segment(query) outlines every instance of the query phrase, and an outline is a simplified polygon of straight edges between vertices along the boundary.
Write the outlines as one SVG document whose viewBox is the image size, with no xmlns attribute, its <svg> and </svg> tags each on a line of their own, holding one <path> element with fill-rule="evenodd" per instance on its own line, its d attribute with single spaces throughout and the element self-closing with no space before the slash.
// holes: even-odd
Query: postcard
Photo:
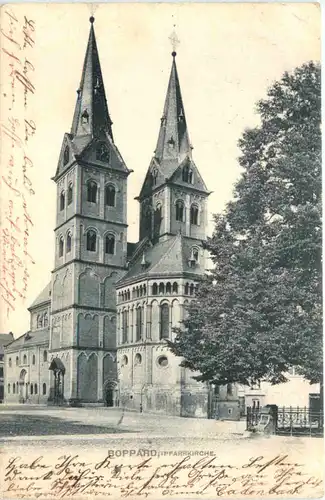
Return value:
<svg viewBox="0 0 325 500">
<path fill-rule="evenodd" d="M 0 104 L 1 138 L 0 206 L 1 210 L 0 421 L 0 488 L 2 498 L 155 498 L 320 498 L 323 494 L 323 383 L 321 272 L 321 156 L 320 5 L 309 3 L 173 3 L 13 4 L 1 5 L 1 87 Z"/>
</svg>

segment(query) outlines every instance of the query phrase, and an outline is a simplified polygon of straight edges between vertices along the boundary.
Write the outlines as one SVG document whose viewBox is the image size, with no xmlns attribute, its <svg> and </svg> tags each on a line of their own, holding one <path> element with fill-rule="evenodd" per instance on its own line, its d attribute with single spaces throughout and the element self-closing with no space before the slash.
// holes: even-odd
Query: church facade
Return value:
<svg viewBox="0 0 325 500">
<path fill-rule="evenodd" d="M 5 401 L 69 403 L 103 403 L 179 415 L 207 416 L 208 394 L 207 387 L 194 381 L 191 373 L 179 366 L 181 361 L 169 352 L 165 341 L 173 337 L 173 327 L 178 327 L 186 312 L 186 307 L 195 294 L 196 287 L 205 270 L 205 258 L 202 243 L 206 236 L 208 190 L 193 159 L 174 52 L 168 88 L 155 151 L 138 197 L 140 212 L 139 243 L 127 243 L 127 181 L 131 171 L 126 165 L 113 138 L 112 123 L 108 109 L 94 30 L 94 18 L 90 17 L 90 33 L 70 132 L 64 135 L 54 180 L 57 187 L 55 239 L 55 261 L 51 282 L 30 307 L 30 330 L 6 348 L 6 380 Z"/>
</svg>

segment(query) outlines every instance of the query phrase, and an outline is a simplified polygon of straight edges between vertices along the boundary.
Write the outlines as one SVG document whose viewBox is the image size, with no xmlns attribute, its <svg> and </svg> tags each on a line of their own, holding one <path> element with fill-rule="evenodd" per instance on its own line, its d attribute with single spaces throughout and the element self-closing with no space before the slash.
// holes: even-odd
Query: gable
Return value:
<svg viewBox="0 0 325 500">
<path fill-rule="evenodd" d="M 101 138 L 93 138 L 80 155 L 78 159 L 95 164 L 97 164 L 100 166 L 122 171 L 129 173 L 129 172 L 121 155 L 117 148 L 108 134 L 103 134 Z"/>
<path fill-rule="evenodd" d="M 60 151 L 58 163 L 55 176 L 56 177 L 63 173 L 64 171 L 68 169 L 71 164 L 76 160 L 76 153 L 75 148 L 72 143 L 70 134 L 65 133 Z"/>
<path fill-rule="evenodd" d="M 193 160 L 187 157 L 179 166 L 170 178 L 170 182 L 177 184 L 181 186 L 191 187 L 199 191 L 206 193 L 210 193 L 208 190 L 206 185 L 195 164 Z M 188 167 L 192 172 L 192 182 L 190 183 L 183 180 L 183 169 Z"/>
<path fill-rule="evenodd" d="M 153 158 L 151 162 L 147 171 L 146 176 L 141 189 L 139 197 L 141 199 L 146 197 L 152 194 L 152 193 L 155 188 L 160 186 L 166 182 L 166 177 L 160 166 L 158 162 Z"/>
</svg>

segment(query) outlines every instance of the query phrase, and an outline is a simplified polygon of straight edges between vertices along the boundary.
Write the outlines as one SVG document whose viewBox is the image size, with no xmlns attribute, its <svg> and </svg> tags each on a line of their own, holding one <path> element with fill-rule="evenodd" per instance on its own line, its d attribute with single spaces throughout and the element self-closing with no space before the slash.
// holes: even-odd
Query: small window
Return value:
<svg viewBox="0 0 325 500">
<path fill-rule="evenodd" d="M 152 295 L 157 295 L 158 293 L 158 287 L 157 283 L 154 283 L 152 287 Z"/>
<path fill-rule="evenodd" d="M 115 239 L 114 235 L 107 235 L 105 239 L 105 253 L 113 255 L 115 252 Z"/>
<path fill-rule="evenodd" d="M 89 122 L 89 114 L 87 110 L 88 109 L 85 109 L 82 114 L 81 117 L 81 123 L 84 124 L 88 124 Z"/>
<path fill-rule="evenodd" d="M 184 205 L 183 201 L 179 200 L 176 203 L 176 220 L 182 222 L 184 221 Z"/>
<path fill-rule="evenodd" d="M 88 181 L 87 186 L 87 201 L 92 203 L 96 203 L 97 201 L 97 184 L 93 181 Z"/>
<path fill-rule="evenodd" d="M 67 253 L 70 253 L 71 251 L 71 243 L 72 241 L 71 234 L 70 231 L 67 235 L 66 250 Z"/>
<path fill-rule="evenodd" d="M 62 257 L 63 256 L 64 248 L 64 241 L 63 236 L 60 236 L 59 243 L 59 257 Z"/>
<path fill-rule="evenodd" d="M 171 294 L 171 284 L 169 281 L 166 285 L 166 294 Z"/>
<path fill-rule="evenodd" d="M 136 310 L 136 341 L 137 341 L 141 340 L 142 334 L 142 308 L 140 307 L 139 306 Z"/>
<path fill-rule="evenodd" d="M 71 183 L 68 188 L 67 201 L 68 205 L 70 205 L 72 203 L 73 199 L 73 188 Z"/>
<path fill-rule="evenodd" d="M 233 394 L 233 390 L 232 385 L 233 384 L 229 383 L 227 385 L 227 394 L 228 396 L 232 396 Z"/>
<path fill-rule="evenodd" d="M 31 383 L 30 388 L 31 395 L 33 395 L 34 389 L 33 383 L 32 385 Z"/>
<path fill-rule="evenodd" d="M 26 353 L 23 357 L 23 364 L 27 364 L 27 358 Z"/>
<path fill-rule="evenodd" d="M 190 223 L 193 225 L 198 225 L 198 212 L 199 214 L 198 206 L 196 205 L 192 205 L 190 211 Z"/>
<path fill-rule="evenodd" d="M 2 366 L 0 366 L 0 377 L 2 378 L 4 374 L 4 371 Z"/>
<path fill-rule="evenodd" d="M 16 360 L 16 366 L 20 365 L 19 364 L 19 358 L 17 355 Z"/>
<path fill-rule="evenodd" d="M 47 352 L 46 349 L 43 353 L 43 362 L 47 362 Z"/>
<path fill-rule="evenodd" d="M 43 326 L 43 315 L 38 315 L 37 318 L 37 328 L 42 328 Z"/>
<path fill-rule="evenodd" d="M 48 326 L 48 316 L 47 312 L 45 312 L 43 318 L 43 326 L 46 327 Z"/>
<path fill-rule="evenodd" d="M 96 250 L 96 244 L 97 236 L 95 232 L 91 230 L 87 232 L 87 250 L 90 251 L 95 252 Z"/>
<path fill-rule="evenodd" d="M 38 393 L 38 388 L 36 382 L 34 386 L 34 392 L 36 396 Z"/>
<path fill-rule="evenodd" d="M 7 391 L 9 395 L 10 393 L 10 383 L 8 383 Z"/>
<path fill-rule="evenodd" d="M 43 395 L 46 395 L 46 383 L 43 383 L 43 387 L 42 388 L 43 390 L 42 391 Z"/>
<path fill-rule="evenodd" d="M 122 366 L 126 366 L 128 363 L 128 358 L 125 354 L 122 358 L 122 361 L 121 362 Z"/>
<path fill-rule="evenodd" d="M 178 293 L 178 286 L 177 282 L 174 282 L 173 285 L 173 293 Z"/>
<path fill-rule="evenodd" d="M 36 358 L 34 354 L 33 354 L 32 359 L 32 363 L 34 366 L 36 362 Z"/>
<path fill-rule="evenodd" d="M 112 207 L 116 206 L 115 205 L 116 191 L 114 186 L 110 184 L 105 187 L 105 205 Z"/>
<path fill-rule="evenodd" d="M 135 356 L 135 365 L 140 365 L 142 362 L 142 357 L 138 352 Z"/>
<path fill-rule="evenodd" d="M 12 361 L 11 358 L 9 358 L 8 363 L 9 367 L 13 366 L 12 365 Z"/>
<path fill-rule="evenodd" d="M 164 283 L 160 283 L 159 286 L 159 294 L 163 294 L 162 295 L 165 293 L 165 288 Z"/>
<path fill-rule="evenodd" d="M 69 146 L 66 146 L 64 151 L 64 155 L 63 162 L 64 166 L 69 163 L 70 155 Z"/>
<path fill-rule="evenodd" d="M 189 165 L 185 165 L 182 172 L 182 178 L 183 182 L 189 183 L 192 184 L 193 182 L 193 172 Z"/>
<path fill-rule="evenodd" d="M 189 285 L 190 284 L 186 283 L 185 288 L 185 295 L 189 295 Z"/>
<path fill-rule="evenodd" d="M 14 382 L 13 387 L 13 394 L 15 394 L 16 390 L 16 386 Z"/>
<path fill-rule="evenodd" d="M 157 361 L 158 361 L 159 366 L 163 367 L 167 367 L 168 365 L 168 360 L 166 356 L 160 356 Z"/>
<path fill-rule="evenodd" d="M 65 207 L 65 194 L 63 190 L 60 195 L 60 211 L 63 211 Z"/>
<path fill-rule="evenodd" d="M 97 146 L 96 151 L 96 160 L 97 160 L 108 163 L 110 158 L 109 150 L 105 144 L 101 144 Z"/>
</svg>

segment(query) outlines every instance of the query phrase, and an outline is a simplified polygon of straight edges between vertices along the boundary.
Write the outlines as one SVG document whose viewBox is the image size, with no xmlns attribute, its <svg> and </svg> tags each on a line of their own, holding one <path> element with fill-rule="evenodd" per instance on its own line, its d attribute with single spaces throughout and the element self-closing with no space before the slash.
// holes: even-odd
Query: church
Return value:
<svg viewBox="0 0 325 500">
<path fill-rule="evenodd" d="M 194 380 L 192 372 L 180 367 L 180 360 L 167 349 L 166 339 L 173 339 L 173 328 L 179 326 L 186 313 L 186 309 L 206 268 L 206 257 L 201 242 L 206 238 L 208 189 L 194 161 L 176 63 L 176 52 L 172 52 L 171 69 L 163 112 L 160 122 L 156 147 L 137 199 L 139 203 L 139 242 L 129 243 L 127 237 L 127 183 L 132 170 L 126 165 L 114 139 L 94 31 L 94 17 L 90 17 L 90 31 L 70 133 L 64 135 L 58 163 L 53 180 L 56 184 L 55 262 L 51 281 L 30 307 L 30 331 L 7 345 L 5 357 L 5 402 L 22 402 L 76 405 L 86 403 L 120 406 L 141 411 L 161 412 L 172 415 L 206 417 L 209 411 L 209 392 L 207 386 Z M 238 399 L 228 392 L 229 405 L 238 408 Z"/>
</svg>

